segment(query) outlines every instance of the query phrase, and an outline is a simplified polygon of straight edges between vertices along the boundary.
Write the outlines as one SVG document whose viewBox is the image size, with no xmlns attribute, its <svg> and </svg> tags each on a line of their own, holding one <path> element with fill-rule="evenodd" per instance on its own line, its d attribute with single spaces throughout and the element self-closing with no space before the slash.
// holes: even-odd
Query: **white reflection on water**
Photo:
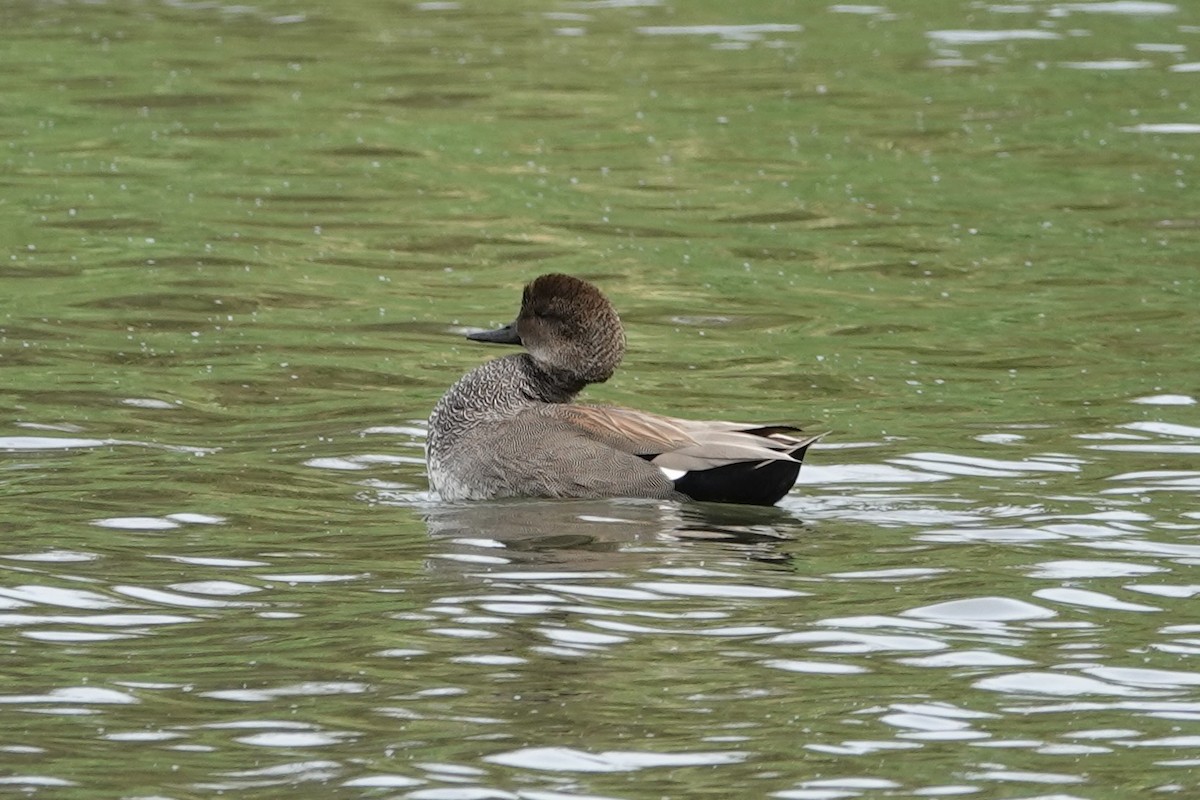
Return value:
<svg viewBox="0 0 1200 800">
<path fill-rule="evenodd" d="M 1028 659 L 1003 654 L 988 650 L 960 650 L 953 652 L 899 659 L 900 662 L 914 666 L 936 668 L 957 668 L 961 667 L 982 668 L 1026 666 L 1035 662 Z"/>
<path fill-rule="evenodd" d="M 307 732 L 292 732 L 272 731 L 236 737 L 232 740 L 248 745 L 277 748 L 316 747 L 333 745 L 345 740 L 357 737 L 357 733 L 347 732 L 315 731 Z"/>
<path fill-rule="evenodd" d="M 764 666 L 791 672 L 833 675 L 857 674 L 868 672 L 867 668 L 855 665 L 807 660 L 781 659 L 766 659 L 760 662 Z"/>
<path fill-rule="evenodd" d="M 1162 611 L 1160 607 L 1122 601 L 1110 595 L 1095 591 L 1064 587 L 1051 588 L 1035 590 L 1033 596 L 1053 602 L 1090 608 L 1138 612 L 1149 612 Z"/>
<path fill-rule="evenodd" d="M 722 598 L 775 598 L 803 596 L 808 593 L 784 589 L 743 585 L 735 585 L 719 583 L 696 583 L 680 581 L 669 582 L 659 581 L 634 582 L 636 587 L 662 594 Z"/>
<path fill-rule="evenodd" d="M 307 466 L 325 469 L 357 471 L 369 469 L 378 465 L 412 464 L 423 465 L 425 459 L 416 457 L 391 454 L 360 454 L 346 457 L 325 457 L 309 459 L 303 463 Z"/>
<path fill-rule="evenodd" d="M 101 527 L 128 530 L 167 530 L 179 527 L 178 523 L 168 519 L 155 517 L 119 517 L 93 520 L 91 524 Z"/>
<path fill-rule="evenodd" d="M 1078 2 L 1058 3 L 1051 7 L 1050 12 L 1051 16 L 1064 16 L 1073 12 L 1127 15 L 1134 16 L 1159 15 L 1176 13 L 1179 9 L 1176 4 L 1151 0 L 1108 0 L 1100 2 Z"/>
<path fill-rule="evenodd" d="M 283 784 L 295 785 L 304 781 L 327 782 L 336 778 L 343 766 L 339 762 L 327 760 L 304 760 L 250 769 L 225 771 L 219 776 L 231 779 L 226 782 L 208 782 L 195 784 L 194 788 L 205 791 L 229 792 L 244 788 L 258 786 L 275 786 Z"/>
<path fill-rule="evenodd" d="M 218 449 L 180 445 L 169 445 L 160 443 L 118 439 L 18 436 L 0 436 L 0 450 L 20 451 L 93 449 L 104 447 L 127 446 L 166 450 L 199 455 L 214 453 Z"/>
<path fill-rule="evenodd" d="M 1052 31 L 1037 29 L 1013 29 L 1011 30 L 937 30 L 926 32 L 929 38 L 939 43 L 953 45 L 987 43 L 1021 40 L 1056 40 L 1062 38 L 1060 34 Z"/>
<path fill-rule="evenodd" d="M 365 684 L 356 682 L 322 682 L 310 681 L 302 683 L 257 690 L 217 690 L 201 693 L 204 696 L 216 699 L 246 702 L 263 702 L 284 697 L 306 697 L 341 694 L 357 694 L 367 691 L 369 687 Z"/>
<path fill-rule="evenodd" d="M 662 767 L 671 768 L 686 766 L 707 766 L 735 763 L 745 760 L 750 754 L 739 752 L 696 752 L 678 753 L 635 751 L 610 751 L 591 753 L 564 747 L 534 747 L 505 752 L 485 757 L 485 761 L 537 770 L 583 772 L 620 772 Z"/>
<path fill-rule="evenodd" d="M 722 38 L 749 41 L 758 41 L 766 33 L 794 33 L 803 31 L 803 26 L 797 24 L 779 23 L 766 23 L 762 24 L 734 25 L 686 25 L 664 26 L 642 26 L 635 29 L 639 33 L 650 36 L 671 36 L 684 35 L 717 36 Z"/>
<path fill-rule="evenodd" d="M 0 695 L 0 704 L 57 704 L 61 703 L 82 705 L 133 704 L 139 702 L 136 697 L 128 693 L 106 688 L 81 686 L 56 688 L 43 695 Z"/>
<path fill-rule="evenodd" d="M 1009 694 L 1038 694 L 1062 696 L 1093 695 L 1137 696 L 1152 694 L 1133 687 L 1119 685 L 1102 680 L 1061 673 L 1047 672 L 1016 672 L 984 678 L 974 682 L 977 688 Z"/>
<path fill-rule="evenodd" d="M 1023 601 L 1005 597 L 979 597 L 952 601 L 916 608 L 903 612 L 905 616 L 951 624 L 966 624 L 971 625 L 1051 618 L 1056 616 L 1055 611 Z"/>
<path fill-rule="evenodd" d="M 116 585 L 111 588 L 116 593 L 155 604 L 166 605 L 188 608 L 224 608 L 234 606 L 252 606 L 252 603 L 234 602 L 192 596 L 175 592 L 138 586 L 128 586 Z"/>
<path fill-rule="evenodd" d="M 1151 66 L 1152 62 L 1144 60 L 1124 59 L 1114 58 L 1101 60 L 1061 62 L 1060 66 L 1070 69 L 1100 71 L 1121 71 L 1143 69 Z"/>
<path fill-rule="evenodd" d="M 861 4 L 834 4 L 827 7 L 827 10 L 832 13 L 839 13 L 878 16 L 892 18 L 892 15 L 886 7 L 882 6 Z"/>
<path fill-rule="evenodd" d="M 226 523 L 226 518 L 216 515 L 202 514 L 187 512 L 169 514 L 162 517 L 139 516 L 135 517 L 117 517 L 92 520 L 92 524 L 98 527 L 126 530 L 169 530 L 178 527 L 182 524 L 195 524 L 216 525 Z"/>
<path fill-rule="evenodd" d="M 1073 580 L 1087 578 L 1100 578 L 1129 577 L 1170 571 L 1166 567 L 1117 561 L 1097 560 L 1060 560 L 1040 562 L 1028 573 L 1030 577 L 1054 580 Z"/>
<path fill-rule="evenodd" d="M 172 584 L 168 588 L 184 593 L 223 596 L 231 596 L 252 593 L 261 591 L 261 587 L 251 586 L 243 583 L 221 580 L 211 580 L 209 581 L 197 581 Z"/>
<path fill-rule="evenodd" d="M 842 797 L 856 796 L 863 791 L 901 789 L 902 785 L 892 781 L 875 778 L 855 777 L 846 777 L 804 781 L 799 783 L 797 790 L 789 790 L 776 793 L 772 796 L 792 800 L 835 800 Z"/>
<path fill-rule="evenodd" d="M 801 471 L 798 485 L 822 485 L 836 483 L 863 484 L 909 484 L 919 482 L 934 482 L 946 479 L 946 476 L 913 470 L 902 469 L 888 464 L 847 464 L 843 465 L 831 464 L 810 463 L 805 465 Z"/>
<path fill-rule="evenodd" d="M 1157 421 L 1137 421 L 1120 426 L 1121 428 L 1166 436 L 1173 436 L 1193 438 L 1200 438 L 1200 427 Z"/>
<path fill-rule="evenodd" d="M 1186 599 L 1200 594 L 1200 585 L 1168 585 L 1126 584 L 1122 587 L 1128 590 L 1160 597 Z"/>
<path fill-rule="evenodd" d="M 387 788 L 404 788 L 421 785 L 422 781 L 397 775 L 371 775 L 344 781 L 340 785 L 346 787 Z"/>
<path fill-rule="evenodd" d="M 885 652 L 913 652 L 941 650 L 947 647 L 945 643 L 933 638 L 897 635 L 860 633 L 845 631 L 804 631 L 777 635 L 764 641 L 768 644 L 795 645 L 820 645 L 811 647 L 813 652 L 859 654 Z"/>
<path fill-rule="evenodd" d="M 93 561 L 99 558 L 98 554 L 54 549 L 42 552 L 6 554 L 2 557 L 7 560 L 35 562 L 62 563 L 83 562 Z"/>
<path fill-rule="evenodd" d="M 76 616 L 47 614 L 0 614 L 0 627 L 51 624 L 94 626 L 104 628 L 129 628 L 140 629 L 146 626 L 169 625 L 196 621 L 194 617 L 162 614 L 131 614 L 77 615 Z"/>
<path fill-rule="evenodd" d="M 80 609 L 104 609 L 118 607 L 128 607 L 129 603 L 124 603 L 93 591 L 42 585 L 26 585 L 10 587 L 0 587 L 0 597 L 7 598 L 12 602 L 0 606 L 15 608 L 39 604 Z"/>
<path fill-rule="evenodd" d="M 1183 134 L 1195 134 L 1200 133 L 1200 123 L 1188 123 L 1143 123 L 1131 126 L 1122 127 L 1121 131 L 1140 133 Z"/>
<path fill-rule="evenodd" d="M 1060 456 L 1046 456 L 1019 461 L 974 457 L 959 454 L 945 453 L 917 452 L 895 459 L 891 462 L 907 466 L 918 467 L 927 471 L 981 477 L 1004 475 L 1018 475 L 1040 472 L 1078 472 L 1080 462 L 1076 459 L 1064 459 Z"/>
<path fill-rule="evenodd" d="M 1168 670 L 1136 668 L 1102 667 L 1089 667 L 1083 671 L 1102 679 L 1112 680 L 1127 684 L 1154 687 L 1167 687 L 1184 688 L 1188 686 L 1200 685 L 1200 673 Z"/>
<path fill-rule="evenodd" d="M 1165 394 L 1163 395 L 1153 395 L 1134 398 L 1130 402 L 1138 404 L 1171 406 L 1174 405 L 1184 406 L 1195 405 L 1197 402 L 1196 398 L 1187 395 L 1171 394 Z"/>
<path fill-rule="evenodd" d="M 38 787 L 65 787 L 78 786 L 76 782 L 64 779 L 48 776 L 26 775 L 11 775 L 7 776 L 0 776 L 0 785 Z"/>
</svg>

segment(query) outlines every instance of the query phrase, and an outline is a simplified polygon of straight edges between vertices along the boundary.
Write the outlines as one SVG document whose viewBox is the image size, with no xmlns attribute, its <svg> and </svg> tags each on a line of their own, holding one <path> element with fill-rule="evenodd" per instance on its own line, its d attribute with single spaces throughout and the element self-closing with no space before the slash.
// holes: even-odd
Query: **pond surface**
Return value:
<svg viewBox="0 0 1200 800">
<path fill-rule="evenodd" d="M 886 5 L 648 0 L 576 2 L 23 2 L 4 4 L 0 310 L 0 791 L 54 798 L 729 798 L 1109 798 L 1195 795 L 1200 754 L 1200 294 L 1199 290 L 1200 6 L 1179 2 L 897 2 Z M 589 397 L 677 415 L 793 422 L 830 432 L 779 509 L 752 510 L 626 501 L 445 505 L 429 494 L 423 466 L 424 417 L 450 382 L 497 351 L 463 341 L 462 331 L 510 320 L 525 280 L 555 270 L 595 280 L 620 309 L 630 337 L 625 367 Z"/>
</svg>

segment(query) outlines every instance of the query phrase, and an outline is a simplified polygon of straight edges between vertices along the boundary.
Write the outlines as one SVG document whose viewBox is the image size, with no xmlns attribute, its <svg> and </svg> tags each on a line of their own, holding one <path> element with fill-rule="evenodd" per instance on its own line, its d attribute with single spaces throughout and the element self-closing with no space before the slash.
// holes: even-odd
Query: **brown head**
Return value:
<svg viewBox="0 0 1200 800">
<path fill-rule="evenodd" d="M 538 277 L 525 287 L 520 312 L 515 322 L 499 330 L 467 335 L 471 340 L 522 345 L 540 365 L 555 372 L 567 374 L 587 383 L 603 382 L 610 378 L 624 353 L 624 335 L 618 315 L 612 305 L 596 287 L 586 281 L 563 274 L 546 274 Z"/>
</svg>

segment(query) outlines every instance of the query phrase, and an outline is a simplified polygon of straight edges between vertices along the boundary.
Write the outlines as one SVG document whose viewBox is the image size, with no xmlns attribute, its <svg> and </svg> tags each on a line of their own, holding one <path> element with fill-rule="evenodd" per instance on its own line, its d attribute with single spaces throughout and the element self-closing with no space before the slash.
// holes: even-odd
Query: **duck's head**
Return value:
<svg viewBox="0 0 1200 800">
<path fill-rule="evenodd" d="M 583 280 L 563 274 L 548 274 L 537 277 L 524 288 L 520 313 L 514 322 L 498 330 L 469 334 L 467 338 L 476 341 L 522 345 L 543 368 L 590 383 L 602 382 L 610 378 L 624 354 L 624 334 L 618 315 L 609 301 L 595 286 Z"/>
</svg>

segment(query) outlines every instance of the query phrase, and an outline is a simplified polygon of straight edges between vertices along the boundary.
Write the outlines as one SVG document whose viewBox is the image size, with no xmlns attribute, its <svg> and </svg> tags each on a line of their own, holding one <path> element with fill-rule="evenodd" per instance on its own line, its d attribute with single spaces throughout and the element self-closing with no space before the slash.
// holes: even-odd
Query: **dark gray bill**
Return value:
<svg viewBox="0 0 1200 800">
<path fill-rule="evenodd" d="M 514 344 L 519 345 L 522 343 L 516 328 L 515 322 L 495 330 L 467 334 L 465 338 L 475 341 L 503 344 Z"/>
</svg>

